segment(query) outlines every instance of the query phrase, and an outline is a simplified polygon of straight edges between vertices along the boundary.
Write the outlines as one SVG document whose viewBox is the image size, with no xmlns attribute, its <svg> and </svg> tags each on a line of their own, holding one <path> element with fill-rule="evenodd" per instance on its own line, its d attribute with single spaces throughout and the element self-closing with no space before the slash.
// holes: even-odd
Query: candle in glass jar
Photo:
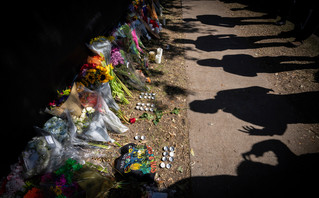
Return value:
<svg viewBox="0 0 319 198">
<path fill-rule="evenodd" d="M 150 51 L 149 54 L 149 60 L 151 61 L 155 61 L 155 52 L 154 51 Z"/>
</svg>

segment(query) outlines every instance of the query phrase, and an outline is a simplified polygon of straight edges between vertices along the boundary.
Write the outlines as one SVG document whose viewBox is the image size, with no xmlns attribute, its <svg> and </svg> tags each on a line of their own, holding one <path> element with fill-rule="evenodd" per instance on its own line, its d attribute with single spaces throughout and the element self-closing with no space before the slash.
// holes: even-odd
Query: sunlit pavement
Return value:
<svg viewBox="0 0 319 198">
<path fill-rule="evenodd" d="M 278 56 L 268 48 L 290 49 L 288 43 L 274 42 L 262 42 L 262 40 L 274 38 L 272 34 L 262 32 L 259 27 L 279 28 L 262 18 L 265 13 L 251 12 L 250 17 L 245 19 L 244 11 L 234 11 L 229 8 L 241 8 L 245 6 L 238 4 L 229 4 L 219 1 L 189 1 L 183 0 L 183 18 L 185 22 L 185 38 L 175 41 L 183 43 L 186 49 L 186 64 L 190 82 L 189 88 L 194 94 L 188 96 L 189 107 L 188 116 L 190 123 L 190 146 L 193 150 L 191 157 L 191 172 L 194 197 L 201 197 L 209 195 L 209 197 L 256 196 L 279 194 L 309 193 L 313 192 L 308 177 L 316 179 L 318 172 L 315 168 L 319 150 L 318 137 L 306 129 L 309 124 L 318 123 L 318 119 L 307 120 L 301 116 L 295 106 L 290 103 L 290 97 L 297 95 L 277 93 L 269 75 L 274 75 L 261 66 L 266 57 L 273 57 Z M 314 98 L 318 98 L 318 92 L 300 93 L 296 96 L 302 98 L 311 107 Z M 251 28 L 252 32 L 246 31 Z"/>
</svg>

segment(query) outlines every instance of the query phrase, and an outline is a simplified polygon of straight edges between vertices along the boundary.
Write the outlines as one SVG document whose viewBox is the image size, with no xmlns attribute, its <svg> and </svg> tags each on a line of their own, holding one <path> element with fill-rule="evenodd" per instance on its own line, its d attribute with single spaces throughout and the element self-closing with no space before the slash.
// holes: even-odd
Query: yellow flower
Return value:
<svg viewBox="0 0 319 198">
<path fill-rule="evenodd" d="M 98 79 L 101 83 L 105 83 L 113 79 L 113 77 L 108 74 L 110 73 L 102 72 L 101 72 L 99 76 L 98 74 Z"/>
<path fill-rule="evenodd" d="M 92 39 L 91 39 L 90 43 L 92 46 L 93 42 L 102 41 L 106 39 L 107 38 L 103 36 L 100 36 L 96 37 Z"/>
<path fill-rule="evenodd" d="M 86 81 L 90 82 L 88 83 L 94 84 L 95 80 L 95 74 L 92 72 L 91 72 L 87 73 L 87 75 L 85 77 Z"/>
<path fill-rule="evenodd" d="M 95 73 L 96 73 L 96 69 L 90 69 L 86 72 Z"/>
<path fill-rule="evenodd" d="M 105 39 L 107 39 L 111 42 L 115 40 L 114 36 L 110 36 Z"/>
<path fill-rule="evenodd" d="M 61 190 L 60 186 L 55 186 L 55 187 L 54 189 L 51 185 L 50 189 L 58 196 L 62 194 L 62 188 Z"/>
</svg>

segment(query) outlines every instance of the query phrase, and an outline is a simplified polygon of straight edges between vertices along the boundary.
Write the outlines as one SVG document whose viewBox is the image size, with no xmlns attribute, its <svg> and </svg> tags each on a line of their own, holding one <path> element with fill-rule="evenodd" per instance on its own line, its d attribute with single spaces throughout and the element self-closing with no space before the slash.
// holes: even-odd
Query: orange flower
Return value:
<svg viewBox="0 0 319 198">
<path fill-rule="evenodd" d="M 106 60 L 104 59 L 105 58 L 98 55 L 92 57 L 90 56 L 88 56 L 87 61 L 87 62 L 91 64 L 102 65 L 102 61 Z"/>
</svg>

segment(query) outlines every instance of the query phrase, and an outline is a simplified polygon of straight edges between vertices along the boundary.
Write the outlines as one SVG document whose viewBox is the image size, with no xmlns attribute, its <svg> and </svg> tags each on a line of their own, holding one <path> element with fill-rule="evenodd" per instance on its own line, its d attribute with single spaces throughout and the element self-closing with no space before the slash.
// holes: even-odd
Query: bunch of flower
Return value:
<svg viewBox="0 0 319 198">
<path fill-rule="evenodd" d="M 41 189 L 34 187 L 28 191 L 24 196 L 23 198 L 43 198 L 45 197 L 43 191 Z"/>
<path fill-rule="evenodd" d="M 25 183 L 23 179 L 23 168 L 21 164 L 19 163 L 15 163 L 17 164 L 12 165 L 10 174 L 2 181 L 1 191 L 0 193 L 0 197 L 15 197 L 16 193 L 17 193 L 24 190 Z"/>
<path fill-rule="evenodd" d="M 57 100 L 53 100 L 53 101 L 49 103 L 50 110 L 52 110 L 56 107 L 58 107 L 62 105 L 68 98 L 68 97 L 70 94 L 71 90 L 71 86 L 68 86 L 70 87 L 66 89 L 61 91 L 57 90 L 58 95 Z"/>
<path fill-rule="evenodd" d="M 76 161 L 72 159 L 68 159 L 65 163 L 64 165 L 54 172 L 44 174 L 41 178 L 40 185 L 49 188 L 49 193 L 56 195 L 53 197 L 63 198 L 76 196 L 77 193 L 81 193 L 82 191 L 77 182 L 73 181 L 74 179 L 74 173 L 78 171 L 82 168 L 82 165 L 77 163 Z"/>
<path fill-rule="evenodd" d="M 117 66 L 119 64 L 124 64 L 124 59 L 121 54 L 120 51 L 121 50 L 117 47 L 115 48 L 113 48 L 111 52 L 111 61 L 112 65 Z"/>
<path fill-rule="evenodd" d="M 106 65 L 107 66 L 98 65 L 95 63 L 88 63 L 86 64 L 85 64 L 81 67 L 80 72 L 79 78 L 81 83 L 83 83 L 86 87 L 95 89 L 103 83 L 105 83 L 113 79 L 113 78 L 110 74 L 110 72 L 113 68 L 112 64 Z"/>
<path fill-rule="evenodd" d="M 80 117 L 72 116 L 72 119 L 74 123 L 77 128 L 77 133 L 81 134 L 83 131 L 83 129 L 87 128 L 89 125 L 92 118 L 93 114 L 95 111 L 95 109 L 91 107 L 85 107 L 84 109 L 83 107 L 82 113 Z"/>
<path fill-rule="evenodd" d="M 45 123 L 43 129 L 47 131 L 51 134 L 58 140 L 61 142 L 68 136 L 68 125 L 66 121 L 62 119 L 55 116 L 54 116 Z"/>
<path fill-rule="evenodd" d="M 79 95 L 79 98 L 82 106 L 85 107 L 95 107 L 97 105 L 98 97 L 97 93 L 92 91 L 88 91 L 82 83 L 77 83 L 77 91 Z"/>
</svg>

